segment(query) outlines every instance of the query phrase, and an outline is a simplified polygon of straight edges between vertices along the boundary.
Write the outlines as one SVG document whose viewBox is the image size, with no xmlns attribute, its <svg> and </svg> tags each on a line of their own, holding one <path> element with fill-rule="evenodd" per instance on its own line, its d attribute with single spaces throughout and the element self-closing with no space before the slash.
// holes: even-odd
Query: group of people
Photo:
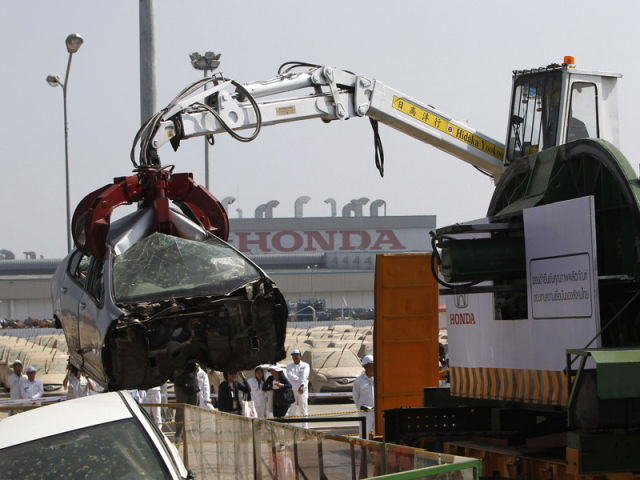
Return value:
<svg viewBox="0 0 640 480">
<path fill-rule="evenodd" d="M 256 410 L 257 418 L 273 417 L 280 417 L 296 415 L 297 410 L 302 417 L 308 415 L 308 383 L 310 368 L 306 362 L 301 361 L 301 352 L 295 349 L 292 353 L 292 362 L 285 368 L 278 364 L 270 365 L 266 369 L 261 366 L 255 368 L 253 378 L 247 380 L 243 372 L 235 373 L 225 372 L 218 393 L 218 407 L 220 411 L 238 414 L 242 414 L 242 400 L 252 400 Z"/>
<path fill-rule="evenodd" d="M 30 365 L 26 370 L 26 376 L 23 372 L 23 363 L 19 360 L 15 360 L 12 365 L 12 373 L 8 376 L 8 380 L 10 391 L 10 400 L 24 399 L 35 400 L 43 396 L 44 390 L 42 382 L 36 378 L 36 368 Z"/>
<path fill-rule="evenodd" d="M 301 360 L 301 352 L 296 349 L 291 352 L 292 360 L 285 368 L 278 364 L 270 365 L 266 369 L 261 366 L 255 368 L 253 378 L 247 380 L 243 372 L 235 373 L 225 371 L 218 393 L 218 410 L 242 415 L 242 401 L 253 400 L 257 418 L 293 416 L 308 416 L 309 381 L 310 365 Z M 174 382 L 177 402 L 195 404 L 203 408 L 214 409 L 211 401 L 208 374 L 195 362 L 193 370 L 184 382 Z M 364 371 L 354 382 L 352 393 L 354 403 L 366 418 L 367 432 L 373 430 L 374 420 L 374 364 L 372 355 L 366 355 L 362 361 Z M 23 366 L 21 360 L 15 360 L 12 365 L 13 372 L 8 378 L 11 399 L 37 399 L 43 396 L 44 390 L 42 382 L 36 378 L 36 369 L 30 365 L 26 370 L 26 376 L 22 372 Z M 89 395 L 90 391 L 96 391 L 97 387 L 84 372 L 70 365 L 62 385 L 68 390 L 67 398 L 79 398 Z M 145 398 L 138 401 L 157 404 L 161 403 L 160 386 L 144 391 Z M 151 407 L 150 412 L 156 422 L 161 423 L 160 407 Z"/>
<path fill-rule="evenodd" d="M 296 415 L 308 416 L 309 380 L 310 368 L 309 364 L 301 360 L 301 353 L 298 349 L 291 352 L 292 362 L 287 365 L 286 369 L 277 364 L 267 367 L 267 374 L 262 366 L 255 367 L 254 378 L 247 380 L 243 372 L 235 373 L 225 372 L 219 388 L 218 399 L 218 407 L 220 411 L 238 414 L 242 414 L 242 400 L 253 400 L 258 418 L 292 416 Z M 364 372 L 355 379 L 352 391 L 353 400 L 357 408 L 366 419 L 366 425 L 367 433 L 374 429 L 374 360 L 372 355 L 366 355 L 362 361 Z M 302 425 L 307 428 L 307 422 Z M 286 394 L 287 390 L 293 394 Z"/>
<path fill-rule="evenodd" d="M 44 387 L 42 381 L 36 378 L 37 370 L 33 365 L 26 368 L 26 376 L 23 372 L 23 363 L 19 360 L 15 360 L 12 364 L 12 372 L 8 377 L 8 381 L 10 392 L 10 400 L 16 400 L 21 399 L 36 400 L 42 397 L 44 393 Z M 81 370 L 69 365 L 67 372 L 63 381 L 63 387 L 67 389 L 67 399 L 79 398 L 89 395 L 90 392 L 96 392 L 102 388 L 97 385 L 95 385 L 87 375 Z"/>
</svg>

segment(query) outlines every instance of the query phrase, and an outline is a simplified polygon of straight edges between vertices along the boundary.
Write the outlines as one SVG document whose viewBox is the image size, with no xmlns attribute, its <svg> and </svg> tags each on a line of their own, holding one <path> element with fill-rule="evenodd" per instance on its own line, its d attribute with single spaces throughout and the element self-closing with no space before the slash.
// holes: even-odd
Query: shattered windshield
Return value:
<svg viewBox="0 0 640 480">
<path fill-rule="evenodd" d="M 166 479 L 170 477 L 154 446 L 133 419 L 127 419 L 63 433 L 10 447 L 0 450 L 0 471 L 3 478 L 32 480 L 71 478 L 112 479 Z"/>
<path fill-rule="evenodd" d="M 155 233 L 139 241 L 125 252 L 115 257 L 113 268 L 113 281 L 114 297 L 117 302 L 152 301 L 171 298 L 177 296 L 225 295 L 249 283 L 261 278 L 260 272 L 243 256 L 218 238 L 212 237 L 204 241 L 194 241 L 160 233 Z"/>
</svg>

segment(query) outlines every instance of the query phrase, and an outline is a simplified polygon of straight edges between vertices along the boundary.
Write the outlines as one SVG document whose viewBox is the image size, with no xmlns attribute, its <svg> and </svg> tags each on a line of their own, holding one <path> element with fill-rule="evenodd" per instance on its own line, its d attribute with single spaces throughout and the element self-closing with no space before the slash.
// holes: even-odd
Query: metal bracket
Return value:
<svg viewBox="0 0 640 480">
<path fill-rule="evenodd" d="M 219 105 L 218 110 L 219 113 L 231 128 L 235 128 L 242 123 L 243 116 L 241 107 L 238 104 L 228 91 L 220 91 L 218 98 Z"/>
<path fill-rule="evenodd" d="M 333 67 L 325 66 L 322 70 L 324 77 L 331 92 L 335 107 L 335 114 L 337 118 L 341 120 L 345 120 L 349 118 L 348 113 L 347 107 L 341 101 L 339 91 L 337 85 L 335 73 L 336 71 Z"/>
<path fill-rule="evenodd" d="M 367 113 L 371 104 L 371 99 L 375 83 L 376 82 L 365 76 L 358 76 L 355 84 L 354 109 L 358 116 L 365 116 Z"/>
</svg>

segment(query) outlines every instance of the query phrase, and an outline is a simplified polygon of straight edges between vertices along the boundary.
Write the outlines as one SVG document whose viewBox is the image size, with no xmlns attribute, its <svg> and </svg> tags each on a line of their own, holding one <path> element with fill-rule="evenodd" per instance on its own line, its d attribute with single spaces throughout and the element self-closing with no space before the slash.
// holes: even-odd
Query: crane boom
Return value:
<svg viewBox="0 0 640 480">
<path fill-rule="evenodd" d="M 262 126 L 319 118 L 325 121 L 346 120 L 352 117 L 368 117 L 442 150 L 488 173 L 496 179 L 503 173 L 504 145 L 429 105 L 424 104 L 377 80 L 328 66 L 320 66 L 303 71 L 282 74 L 270 80 L 248 83 L 241 86 L 237 83 L 216 77 L 206 80 L 216 84 L 215 88 L 178 98 L 164 110 L 153 129 L 146 131 L 150 138 L 149 147 L 157 149 L 171 140 L 175 149 L 180 140 L 246 129 L 258 129 Z M 306 89 L 313 91 L 285 99 L 284 94 Z M 229 88 L 230 83 L 236 86 L 235 92 Z M 203 85 L 202 81 L 194 85 Z"/>
</svg>

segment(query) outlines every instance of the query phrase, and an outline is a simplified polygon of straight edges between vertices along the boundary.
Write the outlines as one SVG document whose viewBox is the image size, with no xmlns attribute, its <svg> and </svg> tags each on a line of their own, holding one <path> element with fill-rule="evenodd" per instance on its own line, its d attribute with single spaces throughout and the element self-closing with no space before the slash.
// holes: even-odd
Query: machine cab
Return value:
<svg viewBox="0 0 640 480">
<path fill-rule="evenodd" d="M 575 66 L 573 57 L 565 57 L 563 65 L 554 64 L 538 69 L 514 71 L 508 133 L 506 143 L 505 163 L 509 163 L 517 158 L 538 152 L 548 148 L 584 138 L 599 138 L 604 139 L 618 146 L 617 80 L 621 74 L 577 70 Z"/>
</svg>

